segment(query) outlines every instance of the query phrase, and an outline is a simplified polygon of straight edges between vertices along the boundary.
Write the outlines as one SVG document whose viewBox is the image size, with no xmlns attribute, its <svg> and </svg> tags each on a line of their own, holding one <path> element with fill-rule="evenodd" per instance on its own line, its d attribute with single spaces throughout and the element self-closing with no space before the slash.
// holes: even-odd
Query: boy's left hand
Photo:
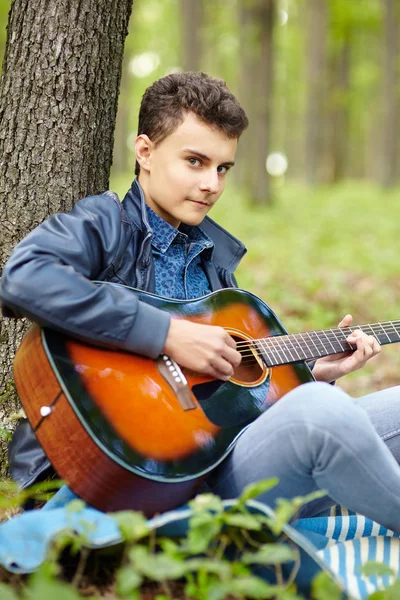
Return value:
<svg viewBox="0 0 400 600">
<path fill-rule="evenodd" d="M 346 340 L 349 344 L 355 344 L 357 348 L 355 351 L 342 353 L 329 356 L 318 359 L 315 364 L 313 370 L 314 377 L 319 381 L 332 382 L 341 377 L 364 366 L 367 361 L 381 351 L 381 347 L 378 341 L 372 336 L 368 335 L 360 330 L 354 330 Z M 337 327 L 346 327 L 351 325 L 353 319 L 351 315 L 346 315 Z"/>
</svg>

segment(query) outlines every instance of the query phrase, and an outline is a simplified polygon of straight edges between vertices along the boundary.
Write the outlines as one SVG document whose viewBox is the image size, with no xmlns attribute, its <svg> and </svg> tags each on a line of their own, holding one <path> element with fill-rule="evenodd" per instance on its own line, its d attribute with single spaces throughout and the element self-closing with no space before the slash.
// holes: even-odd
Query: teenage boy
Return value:
<svg viewBox="0 0 400 600">
<path fill-rule="evenodd" d="M 53 215 L 18 244 L 3 271 L 0 293 L 6 315 L 24 317 L 87 341 L 155 358 L 163 351 L 183 366 L 227 381 L 241 358 L 233 339 L 223 328 L 170 318 L 169 314 L 139 301 L 122 286 L 97 286 L 94 280 L 120 283 L 177 299 L 195 298 L 221 288 L 235 286 L 234 271 L 245 252 L 243 244 L 206 216 L 223 192 L 228 171 L 233 167 L 238 139 L 248 123 L 244 111 L 223 82 L 202 73 L 169 74 L 146 89 L 141 105 L 136 143 L 136 178 L 122 203 L 110 192 L 80 200 L 70 213 Z M 212 490 L 224 498 L 237 496 L 247 483 L 276 476 L 280 484 L 259 499 L 273 505 L 277 497 L 294 497 L 322 488 L 328 491 L 329 497 L 305 505 L 301 515 L 311 515 L 334 503 L 340 503 L 400 532 L 400 457 L 398 387 L 356 400 L 327 384 L 360 367 L 381 349 L 375 339 L 357 330 L 347 340 L 357 346 L 354 353 L 316 360 L 313 372 L 317 381 L 294 389 L 260 417 L 240 437 L 234 449 L 207 479 Z M 32 435 L 24 424 L 11 445 L 11 470 L 23 486 L 32 482 L 48 464 L 38 448 L 32 453 Z M 351 318 L 348 314 L 339 325 L 350 325 Z"/>
</svg>

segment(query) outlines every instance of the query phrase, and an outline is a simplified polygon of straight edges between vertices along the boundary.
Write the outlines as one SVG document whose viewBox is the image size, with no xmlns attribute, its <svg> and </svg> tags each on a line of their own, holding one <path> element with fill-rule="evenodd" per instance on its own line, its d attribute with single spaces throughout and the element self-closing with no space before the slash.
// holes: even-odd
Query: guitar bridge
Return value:
<svg viewBox="0 0 400 600">
<path fill-rule="evenodd" d="M 183 410 L 189 410 L 197 408 L 196 404 L 192 399 L 190 390 L 185 377 L 182 371 L 177 363 L 165 354 L 162 354 L 156 361 L 157 367 L 159 371 L 176 395 Z"/>
</svg>

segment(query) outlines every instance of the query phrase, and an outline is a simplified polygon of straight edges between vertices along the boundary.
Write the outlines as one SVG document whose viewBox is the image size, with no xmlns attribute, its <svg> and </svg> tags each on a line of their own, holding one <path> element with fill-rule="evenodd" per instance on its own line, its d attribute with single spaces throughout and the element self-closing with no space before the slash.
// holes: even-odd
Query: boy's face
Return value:
<svg viewBox="0 0 400 600">
<path fill-rule="evenodd" d="M 238 139 L 230 139 L 222 132 L 213 128 L 201 121 L 192 113 L 188 113 L 182 123 L 169 135 L 155 146 L 146 135 L 140 135 L 136 140 L 136 157 L 140 165 L 139 181 L 143 188 L 147 204 L 162 218 L 175 227 L 179 227 L 181 222 L 190 225 L 198 225 L 217 201 L 224 189 L 227 173 L 234 163 L 234 158 Z"/>
</svg>

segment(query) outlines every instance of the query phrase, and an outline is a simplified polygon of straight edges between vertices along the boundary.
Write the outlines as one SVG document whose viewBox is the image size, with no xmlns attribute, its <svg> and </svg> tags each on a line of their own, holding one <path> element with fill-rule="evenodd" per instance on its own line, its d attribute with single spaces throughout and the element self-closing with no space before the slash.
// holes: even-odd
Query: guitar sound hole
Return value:
<svg viewBox="0 0 400 600">
<path fill-rule="evenodd" d="M 266 366 L 261 367 L 256 357 L 258 349 L 246 340 L 231 334 L 233 338 L 238 344 L 237 348 L 242 355 L 242 360 L 240 365 L 234 371 L 233 379 L 247 384 L 255 382 L 259 380 L 265 371 Z M 260 355 L 259 359 L 262 363 L 262 358 Z"/>
</svg>

